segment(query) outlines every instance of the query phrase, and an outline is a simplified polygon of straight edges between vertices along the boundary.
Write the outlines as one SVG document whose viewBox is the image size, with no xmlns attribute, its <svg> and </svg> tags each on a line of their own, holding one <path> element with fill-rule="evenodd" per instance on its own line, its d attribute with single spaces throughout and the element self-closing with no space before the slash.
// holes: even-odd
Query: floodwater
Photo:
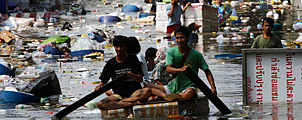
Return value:
<svg viewBox="0 0 302 120">
<path fill-rule="evenodd" d="M 194 48 L 202 53 L 209 66 L 214 76 L 215 82 L 217 88 L 218 96 L 233 112 L 233 114 L 222 117 L 219 111 L 210 101 L 210 113 L 208 117 L 202 117 L 202 119 L 210 119 L 208 120 L 220 119 L 271 119 L 275 120 L 280 119 L 280 120 L 289 119 L 300 119 L 302 116 L 302 104 L 298 103 L 294 104 L 269 104 L 259 105 L 243 106 L 242 77 L 242 66 L 241 61 L 220 61 L 214 58 L 214 55 L 224 53 L 238 53 L 240 54 L 242 47 L 233 46 L 229 44 L 225 46 L 218 46 L 217 40 L 209 40 L 215 37 L 219 34 L 206 33 L 199 36 L 200 37 L 198 43 L 193 46 Z M 67 105 L 72 103 L 76 100 L 81 98 L 93 91 L 96 84 L 78 84 L 82 82 L 88 83 L 89 82 L 97 81 L 101 71 L 106 62 L 103 61 L 94 61 L 90 62 L 83 62 L 61 63 L 61 68 L 59 63 L 52 63 L 51 67 L 55 70 L 60 82 L 62 94 L 71 99 L 67 100 L 60 99 L 60 103 Z M 38 120 L 51 119 L 52 116 L 65 107 L 57 108 L 52 108 L 34 107 L 36 108 L 22 109 L 5 109 L 0 111 L 0 115 L 1 119 L 22 119 L 26 120 L 30 118 Z M 151 30 L 151 33 L 145 34 L 138 34 L 134 33 L 135 30 L 129 28 L 134 24 L 122 24 L 126 29 L 119 29 L 115 26 L 108 26 L 108 29 L 112 29 L 118 34 L 129 36 L 141 36 L 141 38 L 146 40 L 141 41 L 142 51 L 143 54 L 148 47 L 156 47 L 156 38 L 161 38 L 166 35 L 162 33 L 155 33 L 155 26 L 143 26 L 141 30 Z M 92 120 L 97 119 L 101 119 L 99 109 L 88 109 L 84 107 L 81 107 L 66 116 L 67 118 L 72 120 L 81 119 L 87 119 Z M 102 13 L 110 13 L 117 10 L 110 5 L 106 6 L 101 2 L 91 0 L 90 2 L 85 2 L 86 8 L 91 10 L 98 9 Z M 94 75 L 89 78 L 85 79 L 73 79 L 72 76 L 80 74 L 75 72 L 79 68 L 87 68 Z M 282 32 L 282 37 L 287 40 L 294 40 L 298 37 L 298 33 Z M 86 24 L 94 24 L 98 23 L 96 17 L 92 18 L 88 15 L 86 16 Z M 139 5 L 144 5 L 143 1 L 131 0 L 123 0 L 122 3 L 126 4 L 135 3 Z M 204 82 L 209 86 L 208 82 L 202 70 L 199 75 Z M 98 101 L 106 97 L 104 94 L 93 100 Z M 73 71 L 73 73 L 62 73 L 65 71 Z M 73 20 L 78 21 L 75 17 Z M 96 6 L 100 3 L 100 7 Z M 108 57 L 105 61 L 109 59 Z"/>
</svg>

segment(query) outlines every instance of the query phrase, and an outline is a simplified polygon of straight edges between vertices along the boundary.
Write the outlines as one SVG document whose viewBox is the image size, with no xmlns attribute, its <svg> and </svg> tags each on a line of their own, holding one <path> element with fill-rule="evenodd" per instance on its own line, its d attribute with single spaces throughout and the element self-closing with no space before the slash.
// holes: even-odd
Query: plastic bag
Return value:
<svg viewBox="0 0 302 120">
<path fill-rule="evenodd" d="M 222 34 L 221 34 L 217 36 L 216 39 L 219 44 L 222 44 L 223 42 L 223 38 L 224 38 Z"/>
<path fill-rule="evenodd" d="M 8 67 L 8 63 L 2 58 L 0 58 L 0 64 L 5 65 L 3 66 Z"/>
<path fill-rule="evenodd" d="M 89 39 L 88 37 L 82 36 L 81 38 L 77 39 L 76 43 L 72 45 L 70 49 L 72 50 L 70 51 L 85 50 L 95 49 L 96 46 L 94 45 L 94 41 Z"/>
<path fill-rule="evenodd" d="M 27 84 L 26 86 L 22 87 L 20 91 L 22 92 L 31 93 L 35 95 L 35 96 L 42 97 L 47 97 L 53 95 L 61 94 L 61 90 L 60 86 L 56 73 L 53 71 L 45 73 L 45 75 L 40 75 L 42 76 L 38 79 Z"/>
<path fill-rule="evenodd" d="M 5 26 L 9 26 L 11 28 L 18 28 L 18 25 L 14 17 L 9 17 L 9 19 L 3 22 L 2 25 Z"/>
<path fill-rule="evenodd" d="M 300 36 L 294 41 L 298 42 L 301 42 L 302 40 L 302 33 L 299 33 Z"/>
<path fill-rule="evenodd" d="M 235 8 L 234 9 L 233 7 L 231 16 L 237 16 L 238 13 L 237 12 Z"/>
</svg>

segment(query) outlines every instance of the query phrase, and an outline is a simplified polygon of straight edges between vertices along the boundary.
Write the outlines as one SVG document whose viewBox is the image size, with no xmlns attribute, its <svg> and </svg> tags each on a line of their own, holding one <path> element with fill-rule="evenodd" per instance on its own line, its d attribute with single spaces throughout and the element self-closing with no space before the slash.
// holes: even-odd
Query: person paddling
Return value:
<svg viewBox="0 0 302 120">
<path fill-rule="evenodd" d="M 120 75 L 124 73 L 127 73 L 127 79 L 112 87 L 113 93 L 114 94 L 98 102 L 97 107 L 102 110 L 109 110 L 121 108 L 131 106 L 140 103 L 140 101 L 148 99 L 148 98 L 151 94 L 151 90 L 148 88 L 144 88 L 142 89 L 140 82 L 142 82 L 143 78 L 143 72 L 140 64 L 138 59 L 135 55 L 129 54 L 128 55 L 126 51 L 128 46 L 128 38 L 124 36 L 115 36 L 113 40 L 113 45 L 115 50 L 117 54 L 117 56 L 109 60 L 103 69 L 102 73 L 100 77 L 101 82 L 97 87 L 96 85 L 95 91 L 98 91 L 102 86 L 108 82 L 110 78 L 113 79 Z"/>
<path fill-rule="evenodd" d="M 208 66 L 201 53 L 195 50 L 188 47 L 188 43 L 190 36 L 190 30 L 188 27 L 180 26 L 175 31 L 174 35 L 175 35 L 178 46 L 168 49 L 166 57 L 166 69 L 169 74 L 174 74 L 171 81 L 166 85 L 145 84 L 146 88 L 151 88 L 152 94 L 156 95 L 163 98 L 168 101 L 171 101 L 179 99 L 188 99 L 194 97 L 197 95 L 196 86 L 184 73 L 188 67 L 190 68 L 197 74 L 199 69 L 203 70 L 211 86 L 211 90 L 213 94 L 217 95 L 216 87 L 215 85 L 213 76 Z"/>
</svg>

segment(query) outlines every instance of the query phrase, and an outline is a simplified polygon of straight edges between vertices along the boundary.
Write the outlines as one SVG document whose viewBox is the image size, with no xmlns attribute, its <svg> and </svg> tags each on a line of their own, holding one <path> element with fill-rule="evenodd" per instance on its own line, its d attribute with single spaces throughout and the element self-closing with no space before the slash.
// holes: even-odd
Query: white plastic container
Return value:
<svg viewBox="0 0 302 120">
<path fill-rule="evenodd" d="M 58 95 L 54 95 L 48 96 L 48 97 L 50 104 L 54 104 L 58 103 L 59 98 L 60 94 L 56 94 Z"/>
<path fill-rule="evenodd" d="M 0 115 L 5 115 L 6 114 L 6 110 L 4 109 L 0 109 Z"/>
<path fill-rule="evenodd" d="M 88 62 L 92 61 L 92 59 L 90 58 L 83 58 L 83 61 Z"/>
</svg>

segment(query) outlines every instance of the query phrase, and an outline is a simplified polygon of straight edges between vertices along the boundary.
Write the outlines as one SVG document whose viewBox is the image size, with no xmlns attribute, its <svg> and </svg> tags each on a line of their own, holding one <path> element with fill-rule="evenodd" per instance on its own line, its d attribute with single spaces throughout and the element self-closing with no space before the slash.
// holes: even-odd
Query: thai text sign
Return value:
<svg viewBox="0 0 302 120">
<path fill-rule="evenodd" d="M 244 100 L 243 98 L 245 104 L 255 103 L 260 104 L 266 103 L 283 102 L 289 103 L 302 101 L 302 95 L 300 95 L 302 92 L 302 49 L 250 49 L 246 50 L 243 50 L 243 84 Z"/>
</svg>

